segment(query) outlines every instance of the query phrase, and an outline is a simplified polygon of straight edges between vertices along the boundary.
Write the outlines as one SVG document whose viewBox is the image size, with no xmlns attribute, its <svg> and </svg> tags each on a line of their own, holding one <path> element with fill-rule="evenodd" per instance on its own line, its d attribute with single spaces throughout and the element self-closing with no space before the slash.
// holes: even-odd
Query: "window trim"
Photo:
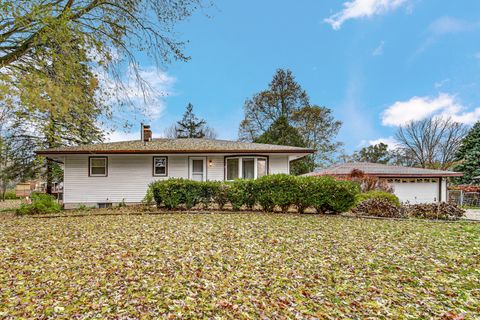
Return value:
<svg viewBox="0 0 480 320">
<path fill-rule="evenodd" d="M 91 177 L 108 177 L 108 160 L 109 160 L 107 156 L 90 156 L 88 159 L 88 176 Z M 105 174 L 93 174 L 92 171 L 92 159 L 104 159 L 105 161 Z"/>
<path fill-rule="evenodd" d="M 152 175 L 155 177 L 168 177 L 168 169 L 169 161 L 168 156 L 156 156 L 152 157 Z M 166 162 L 165 167 L 165 174 L 156 174 L 155 171 L 155 159 L 156 159 L 159 158 L 165 159 Z"/>
<path fill-rule="evenodd" d="M 253 180 L 258 178 L 258 171 L 257 173 L 258 167 L 257 161 L 260 157 L 260 159 L 264 159 L 266 162 L 266 171 L 265 175 L 269 175 L 269 156 L 265 155 L 251 154 L 253 155 L 239 155 L 225 156 L 224 159 L 224 181 L 234 181 L 232 180 L 227 180 L 227 160 L 232 159 L 237 159 L 239 160 L 238 169 L 239 170 L 238 175 L 238 179 L 244 179 L 243 176 L 243 159 L 254 159 L 254 176 Z"/>
</svg>

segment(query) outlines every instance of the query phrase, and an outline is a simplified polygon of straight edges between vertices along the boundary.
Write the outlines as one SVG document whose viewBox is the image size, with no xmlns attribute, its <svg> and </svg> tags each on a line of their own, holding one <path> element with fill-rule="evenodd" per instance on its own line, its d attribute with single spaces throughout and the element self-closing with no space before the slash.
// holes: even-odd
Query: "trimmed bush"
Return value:
<svg viewBox="0 0 480 320">
<path fill-rule="evenodd" d="M 278 174 L 274 175 L 266 175 L 256 180 L 257 190 L 256 196 L 260 205 L 261 205 L 264 211 L 273 211 L 276 206 L 280 207 L 283 212 L 287 212 L 290 206 L 296 203 L 299 196 L 299 187 L 298 180 L 294 176 L 283 174 Z"/>
<path fill-rule="evenodd" d="M 376 190 L 372 190 L 367 192 L 361 193 L 356 196 L 356 204 L 359 204 L 365 200 L 374 198 L 375 199 L 381 199 L 389 202 L 394 205 L 398 207 L 400 206 L 400 202 L 397 196 L 391 193 L 390 193 L 383 191 Z"/>
<path fill-rule="evenodd" d="M 217 204 L 219 209 L 223 211 L 224 206 L 228 203 L 228 190 L 230 186 L 221 182 L 214 182 L 218 184 L 218 187 L 216 188 L 214 193 L 212 197 L 213 197 L 213 202 Z"/>
<path fill-rule="evenodd" d="M 339 213 L 347 211 L 354 206 L 355 202 L 355 197 L 360 191 L 360 187 L 357 182 L 351 181 L 337 181 L 332 178 L 324 181 L 323 188 L 321 194 L 324 198 L 323 206 L 317 207 L 317 212 L 322 213 Z"/>
<path fill-rule="evenodd" d="M 216 181 L 206 181 L 208 182 L 199 183 L 199 187 L 200 203 L 202 203 L 204 209 L 208 209 L 215 197 L 219 192 L 219 188 L 221 187 L 221 183 Z"/>
<path fill-rule="evenodd" d="M 230 203 L 234 211 L 240 210 L 244 206 L 250 210 L 255 206 L 256 202 L 256 184 L 255 180 L 247 179 L 238 179 L 234 181 L 227 183 L 226 194 L 227 199 Z"/>
<path fill-rule="evenodd" d="M 40 214 L 53 213 L 61 211 L 61 207 L 53 196 L 47 194 L 31 193 L 31 203 L 27 204 L 28 203 L 23 203 L 15 212 L 20 215 L 33 214 Z"/>
<path fill-rule="evenodd" d="M 330 177 L 297 177 L 283 174 L 265 176 L 257 180 L 239 179 L 232 182 L 199 182 L 183 179 L 171 179 L 154 182 L 150 186 L 145 201 L 153 197 L 158 207 L 164 206 L 168 209 L 177 209 L 183 206 L 189 209 L 202 202 L 204 208 L 208 208 L 212 201 L 221 209 L 229 202 L 234 210 L 239 210 L 244 207 L 250 210 L 258 203 L 264 211 L 273 212 L 276 207 L 280 208 L 283 212 L 287 212 L 291 206 L 296 206 L 300 214 L 310 207 L 315 208 L 320 213 L 336 213 L 346 211 L 355 203 L 355 197 L 359 192 L 359 187 L 357 183 L 350 181 L 338 181 Z"/>
<path fill-rule="evenodd" d="M 163 205 L 168 209 L 179 209 L 182 204 L 186 209 L 190 209 L 199 203 L 201 199 L 201 183 L 196 181 L 179 178 L 180 179 L 175 178 L 166 180 L 154 182 L 150 186 L 153 190 L 153 196 L 158 207 Z"/>
</svg>

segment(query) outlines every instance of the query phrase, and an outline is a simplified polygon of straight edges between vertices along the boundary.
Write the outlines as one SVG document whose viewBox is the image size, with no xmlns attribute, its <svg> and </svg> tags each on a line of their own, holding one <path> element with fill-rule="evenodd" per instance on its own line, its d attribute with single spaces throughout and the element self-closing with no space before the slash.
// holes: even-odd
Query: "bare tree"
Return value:
<svg viewBox="0 0 480 320">
<path fill-rule="evenodd" d="M 408 123 L 408 124 L 399 128 L 396 134 L 396 138 L 400 144 L 400 148 L 404 153 L 409 154 L 414 158 L 417 165 L 423 168 L 432 168 L 447 169 L 454 163 L 456 154 L 460 146 L 463 139 L 466 135 L 468 130 L 466 126 L 460 123 L 454 121 L 450 118 L 443 118 L 436 117 L 427 119 Z"/>
</svg>

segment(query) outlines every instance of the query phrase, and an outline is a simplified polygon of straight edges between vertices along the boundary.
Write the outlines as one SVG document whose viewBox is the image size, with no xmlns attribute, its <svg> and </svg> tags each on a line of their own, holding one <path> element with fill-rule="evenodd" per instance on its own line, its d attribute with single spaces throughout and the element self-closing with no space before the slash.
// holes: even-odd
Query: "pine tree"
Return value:
<svg viewBox="0 0 480 320">
<path fill-rule="evenodd" d="M 177 122 L 177 126 L 175 128 L 176 138 L 204 138 L 206 134 L 207 127 L 206 126 L 206 120 L 197 118 L 193 112 L 193 104 L 189 103 L 183 116 L 182 120 Z"/>
<path fill-rule="evenodd" d="M 480 176 L 480 121 L 473 126 L 464 139 L 457 153 L 456 157 L 460 164 L 455 167 L 454 170 L 464 173 L 464 176 L 458 179 L 457 182 L 464 184 L 468 184 L 480 181 L 475 178 Z"/>
</svg>

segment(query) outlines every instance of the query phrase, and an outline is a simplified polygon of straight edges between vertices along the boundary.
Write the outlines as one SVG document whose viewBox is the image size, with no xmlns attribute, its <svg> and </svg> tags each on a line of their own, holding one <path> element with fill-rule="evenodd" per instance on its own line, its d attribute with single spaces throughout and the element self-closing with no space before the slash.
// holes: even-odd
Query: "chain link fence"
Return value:
<svg viewBox="0 0 480 320">
<path fill-rule="evenodd" d="M 449 202 L 454 203 L 455 203 L 460 206 L 465 207 L 480 208 L 480 192 L 466 192 L 462 190 L 448 190 L 448 196 Z"/>
</svg>

